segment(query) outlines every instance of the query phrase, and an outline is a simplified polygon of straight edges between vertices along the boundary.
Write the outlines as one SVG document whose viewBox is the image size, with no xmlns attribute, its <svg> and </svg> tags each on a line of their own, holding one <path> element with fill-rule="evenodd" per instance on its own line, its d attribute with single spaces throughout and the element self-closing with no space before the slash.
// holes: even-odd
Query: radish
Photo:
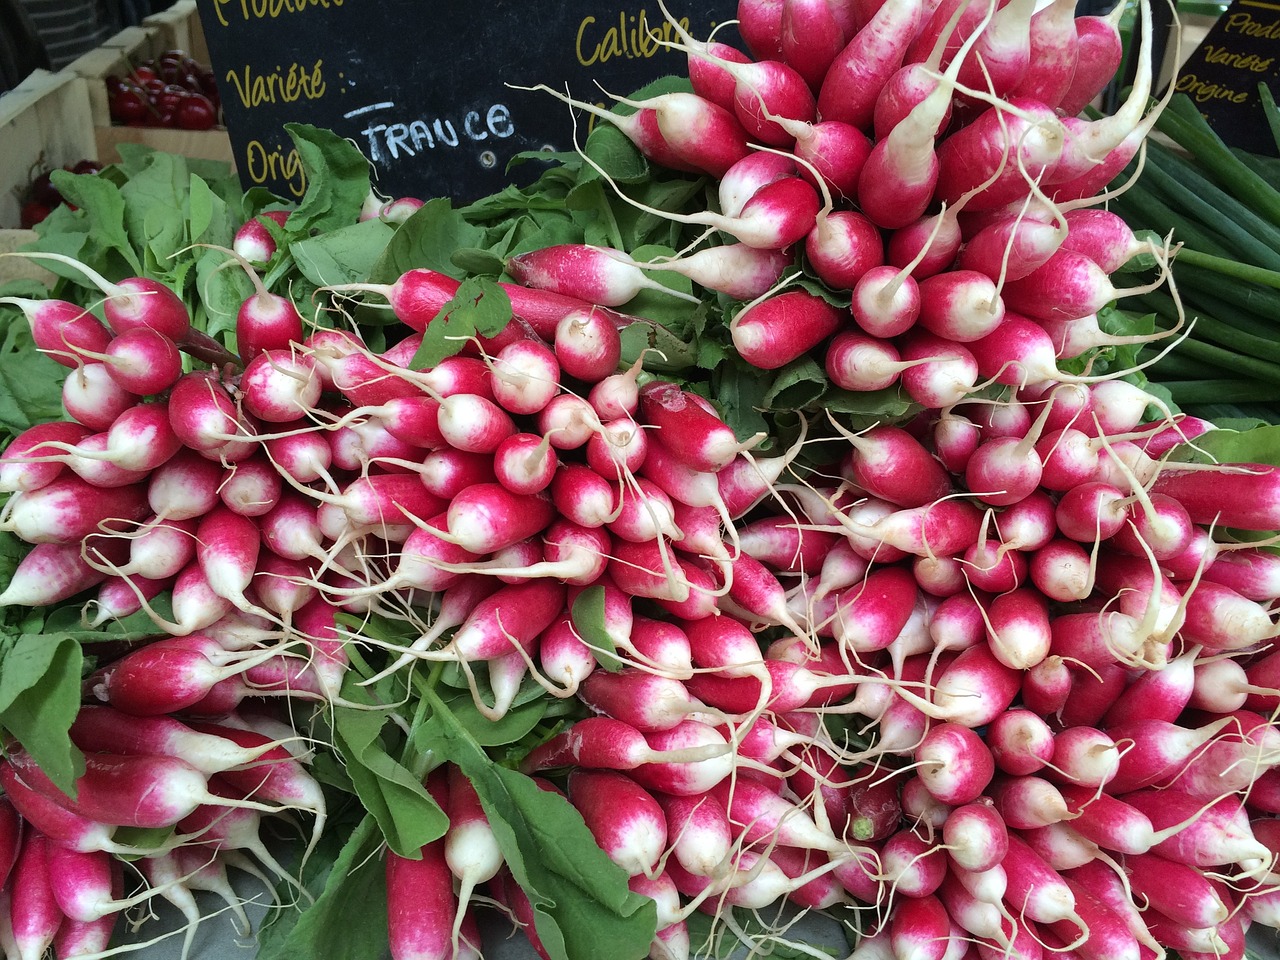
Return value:
<svg viewBox="0 0 1280 960">
<path fill-rule="evenodd" d="M 634 298 L 641 290 L 654 289 L 697 303 L 696 298 L 649 279 L 635 262 L 608 249 L 580 244 L 565 244 L 542 248 L 510 258 L 505 267 L 516 282 L 607 306 L 618 306 Z"/>
<path fill-rule="evenodd" d="M 859 176 L 872 147 L 866 135 L 857 126 L 837 120 L 825 119 L 797 130 L 797 140 L 794 152 L 801 165 L 801 176 L 816 185 L 819 177 L 832 195 L 851 202 L 856 201 Z M 863 218 L 856 218 L 860 222 L 870 224 Z"/>
<path fill-rule="evenodd" d="M 920 766 L 919 777 L 930 793 L 943 802 L 952 806 L 961 806 L 977 799 L 987 786 L 994 772 L 992 753 L 973 730 L 958 724 L 944 723 L 931 728 L 916 751 L 915 760 Z"/>
<path fill-rule="evenodd" d="M 819 88 L 832 62 L 846 42 L 841 22 L 826 0 L 790 0 L 782 4 L 782 15 L 779 33 L 781 41 L 781 60 L 798 72 L 814 91 Z"/>
<path fill-rule="evenodd" d="M 540 494 L 526 495 L 514 494 L 497 483 L 482 483 L 455 494 L 447 509 L 448 532 L 457 544 L 473 554 L 487 554 L 536 534 L 546 527 L 552 518 L 553 506 L 550 499 Z"/>
<path fill-rule="evenodd" d="M 503 855 L 477 794 L 469 779 L 454 765 L 450 765 L 448 772 L 448 805 L 449 827 L 444 839 L 444 859 L 450 871 L 459 883 L 457 911 L 452 926 L 451 942 L 457 947 L 464 916 L 475 887 L 493 878 L 503 864 Z"/>
<path fill-rule="evenodd" d="M 759 190 L 778 180 L 797 176 L 798 170 L 795 160 L 780 152 L 766 151 L 757 151 L 742 159 L 721 178 L 717 188 L 720 212 L 726 217 L 738 217 L 746 204 Z"/>
<path fill-rule="evenodd" d="M 757 58 L 779 58 L 782 54 L 782 28 L 783 0 L 745 0 L 739 4 L 738 16 L 741 23 L 739 29 L 748 49 Z M 690 53 L 690 75 L 693 76 L 692 63 L 696 58 Z M 708 44 L 708 49 L 725 46 L 720 44 Z"/>
<path fill-rule="evenodd" d="M 115 382 L 105 364 L 99 363 L 90 363 L 81 365 L 63 381 L 62 402 L 67 414 L 80 423 L 95 430 L 106 430 L 118 416 L 138 402 L 141 398 L 125 390 Z"/>
<path fill-rule="evenodd" d="M 68 543 L 42 543 L 35 546 L 18 564 L 0 598 L 0 605 L 46 606 L 58 603 L 101 583 L 107 576 L 97 565 L 91 565 L 82 556 L 83 544 L 72 542 Z"/>
<path fill-rule="evenodd" d="M 667 844 L 668 824 L 661 808 L 654 798 L 625 774 L 613 771 L 574 770 L 570 775 L 568 782 L 569 799 L 580 812 L 597 843 L 612 860 L 632 877 L 652 874 Z"/>
<path fill-rule="evenodd" d="M 708 45 L 696 40 L 675 20 L 668 18 L 669 23 L 681 42 L 668 45 L 711 63 L 731 76 L 735 80 L 733 109 L 738 119 L 754 141 L 775 147 L 790 147 L 794 139 L 773 117 L 810 122 L 815 116 L 815 101 L 803 77 L 787 64 L 773 60 L 742 63 L 719 59 L 709 52 Z"/>
<path fill-rule="evenodd" d="M 931 895 L 923 898 L 907 898 L 898 904 L 889 922 L 889 941 L 894 957 L 915 960 L 943 960 L 947 954 L 950 941 L 950 924 L 946 909 L 938 898 Z"/>
<path fill-rule="evenodd" d="M 93 314 L 79 306 L 60 300 L 33 300 L 16 297 L 5 297 L 0 302 L 11 305 L 22 311 L 30 326 L 36 348 L 64 366 L 75 369 L 83 365 L 85 355 L 101 355 L 113 338 L 112 333 Z"/>
<path fill-rule="evenodd" d="M 988 740 L 996 765 L 1005 773 L 1022 776 L 1038 772 L 1052 759 L 1054 747 L 1054 735 L 1048 724 L 1042 717 L 1028 709 L 1013 709 L 993 719 L 988 731 Z"/>
<path fill-rule="evenodd" d="M 8 892 L 11 899 L 12 936 L 19 960 L 39 960 L 52 943 L 63 920 L 55 898 L 49 873 L 48 850 L 51 844 L 45 837 L 36 831 L 31 831 L 23 840 L 12 874 Z"/>
<path fill-rule="evenodd" d="M 727 109 L 732 109 L 735 83 L 734 78 L 715 64 L 719 60 L 727 60 L 739 63 L 749 63 L 752 57 L 729 45 L 708 40 L 707 50 L 715 59 L 703 59 L 693 55 L 688 56 L 688 76 L 695 93 Z M 739 30 L 745 36 L 752 31 L 751 6 L 745 6 L 739 14 L 740 21 Z M 781 14 L 771 29 L 774 39 L 772 54 L 775 59 L 781 55 L 780 39 L 778 35 Z M 765 0 L 764 6 L 781 7 L 777 0 Z"/>
<path fill-rule="evenodd" d="M 566 314 L 556 325 L 554 335 L 555 355 L 565 373 L 585 382 L 596 383 L 615 372 L 621 359 L 621 344 L 617 327 L 609 317 L 592 308 Z"/>
<path fill-rule="evenodd" d="M 907 48 L 915 37 L 922 18 L 922 6 L 914 0 L 887 0 L 836 56 L 823 79 L 817 101 L 817 110 L 824 120 L 841 120 L 866 131 L 870 129 L 877 95 L 900 65 Z"/>
<path fill-rule="evenodd" d="M 10 441 L 0 459 L 0 492 L 9 493 L 39 488 L 56 479 L 63 472 L 64 464 L 58 452 L 90 436 L 91 428 L 69 421 L 52 421 L 28 427 Z"/>
<path fill-rule="evenodd" d="M 1075 70 L 1068 88 L 1058 104 L 1065 115 L 1074 116 L 1094 99 L 1119 66 L 1122 56 L 1117 14 L 1113 11 L 1109 16 L 1083 16 L 1075 18 L 1074 26 L 1078 47 Z"/>
<path fill-rule="evenodd" d="M 102 753 L 86 756 L 86 772 L 77 779 L 75 801 L 61 793 L 38 768 L 25 752 L 13 751 L 8 758 L 24 782 L 65 808 L 99 822 L 147 829 L 172 826 L 204 803 L 226 806 L 246 806 L 268 809 L 259 804 L 216 797 L 209 793 L 204 775 L 181 759 L 161 756 L 125 756 Z"/>
<path fill-rule="evenodd" d="M 78 748 L 88 752 L 113 752 L 128 755 L 160 755 L 180 757 L 205 774 L 213 774 L 232 767 L 252 764 L 276 744 L 267 744 L 256 749 L 244 748 L 219 736 L 199 732 L 168 716 L 137 716 L 125 713 L 111 706 L 83 705 L 69 731 Z"/>
<path fill-rule="evenodd" d="M 531 752 L 520 765 L 526 773 L 571 764 L 591 769 L 628 770 L 652 789 L 685 796 L 701 794 L 729 774 L 729 744 L 714 728 L 689 720 L 673 728 L 672 735 L 644 735 L 628 724 L 605 717 L 595 717 L 581 720 Z"/>
<path fill-rule="evenodd" d="M 781 367 L 814 348 L 842 327 L 846 312 L 821 297 L 802 290 L 795 290 L 775 295 L 750 304 L 732 317 L 729 327 L 734 346 L 740 356 L 754 367 L 771 370 Z"/>
<path fill-rule="evenodd" d="M 403 858 L 391 852 L 387 852 L 385 868 L 388 896 L 387 915 L 391 954 L 394 960 L 423 960 L 427 958 L 472 957 L 479 955 L 471 944 L 461 944 L 453 935 L 454 918 L 461 916 L 458 900 L 453 889 L 453 876 L 445 860 L 443 840 L 436 840 L 422 847 L 419 859 Z"/>
<path fill-rule="evenodd" d="M 640 410 L 645 423 L 654 427 L 661 435 L 662 443 L 682 462 L 696 471 L 715 472 L 728 465 L 743 448 L 731 430 L 717 415 L 695 400 L 693 396 L 669 382 L 655 381 L 643 387 L 640 393 Z"/>
<path fill-rule="evenodd" d="M 320 397 L 322 385 L 315 371 L 315 361 L 307 355 L 275 349 L 261 349 L 248 364 L 240 382 L 245 408 L 256 417 L 271 423 L 287 423 L 297 420 L 314 408 Z"/>
<path fill-rule="evenodd" d="M 82 348 L 78 352 L 83 358 L 101 362 L 114 382 L 122 389 L 139 396 L 159 394 L 169 388 L 182 374 L 182 360 L 177 347 L 170 338 L 148 327 L 137 327 L 114 336 L 102 352 L 96 353 Z"/>
<path fill-rule="evenodd" d="M 145 490 L 138 484 L 108 488 L 95 487 L 76 477 L 58 479 L 40 488 L 11 495 L 4 509 L 2 528 L 10 530 L 27 543 L 70 543 L 82 540 L 113 522 L 127 524 L 142 519 L 146 513 Z"/>
<path fill-rule="evenodd" d="M 248 445 L 244 442 L 253 435 L 249 423 L 242 418 L 226 389 L 214 374 L 198 372 L 184 375 L 172 389 L 169 401 L 170 422 L 174 432 L 185 446 L 204 453 L 214 453 L 229 456 L 230 452 Z M 242 459 L 253 451 L 251 447 L 232 459 Z"/>
</svg>

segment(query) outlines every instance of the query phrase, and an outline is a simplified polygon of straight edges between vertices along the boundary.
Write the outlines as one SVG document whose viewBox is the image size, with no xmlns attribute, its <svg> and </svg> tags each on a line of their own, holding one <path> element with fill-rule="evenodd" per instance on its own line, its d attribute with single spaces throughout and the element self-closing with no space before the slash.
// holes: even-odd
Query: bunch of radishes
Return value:
<svg viewBox="0 0 1280 960">
<path fill-rule="evenodd" d="M 207 890 L 224 898 L 242 935 L 251 932 L 242 899 L 228 880 L 227 867 L 245 871 L 272 886 L 263 866 L 277 879 L 291 879 L 264 845 L 262 814 L 302 809 L 316 815 L 319 830 L 325 817 L 325 799 L 319 785 L 289 751 L 297 739 L 292 729 L 257 715 L 222 712 L 219 722 L 181 722 L 148 704 L 136 713 L 109 705 L 85 705 L 72 725 L 71 738 L 86 755 L 86 771 L 77 781 L 74 801 L 60 790 L 19 747 L 9 747 L 0 770 L 0 945 L 6 957 L 39 958 L 51 947 L 58 958 L 97 956 L 108 950 L 123 911 L 158 895 L 171 902 L 188 921 L 183 953 L 187 951 L 203 914 L 193 893 Z M 131 859 L 147 887 L 127 899 L 121 859 Z M 162 835 L 164 840 L 139 845 L 121 837 L 129 829 L 135 837 Z M 130 670 L 127 657 L 113 670 Z M 157 685 L 172 676 L 172 665 Z"/>
</svg>

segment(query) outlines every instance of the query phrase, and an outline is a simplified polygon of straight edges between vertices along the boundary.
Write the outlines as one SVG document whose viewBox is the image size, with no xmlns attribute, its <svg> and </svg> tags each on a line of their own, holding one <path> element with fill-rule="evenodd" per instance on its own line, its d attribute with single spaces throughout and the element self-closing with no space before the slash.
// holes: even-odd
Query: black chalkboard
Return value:
<svg viewBox="0 0 1280 960">
<path fill-rule="evenodd" d="M 512 90 L 505 84 L 546 84 L 592 102 L 606 102 L 602 89 L 622 96 L 665 74 L 687 75 L 687 58 L 651 40 L 650 30 L 674 37 L 655 0 L 626 3 L 622 0 L 474 0 L 444 3 L 414 0 L 199 0 L 199 10 L 242 182 L 247 187 L 263 184 L 282 196 L 297 198 L 303 189 L 297 158 L 282 125 L 296 121 L 328 128 L 359 143 L 376 168 L 378 189 L 389 196 L 448 196 L 464 202 L 495 192 L 510 181 L 506 162 L 519 151 L 571 149 L 570 108 L 546 94 Z M 670 0 L 667 9 L 703 40 L 718 22 L 733 18 L 737 0 Z M 725 29 L 715 37 L 741 46 L 736 33 Z"/>
<path fill-rule="evenodd" d="M 1278 150 L 1264 113 L 1258 87 L 1260 83 L 1267 84 L 1276 99 L 1280 101 L 1280 3 L 1267 0 L 1234 0 L 1183 66 L 1175 83 L 1176 90 L 1190 97 L 1226 144 L 1264 155 L 1277 156 Z"/>
</svg>

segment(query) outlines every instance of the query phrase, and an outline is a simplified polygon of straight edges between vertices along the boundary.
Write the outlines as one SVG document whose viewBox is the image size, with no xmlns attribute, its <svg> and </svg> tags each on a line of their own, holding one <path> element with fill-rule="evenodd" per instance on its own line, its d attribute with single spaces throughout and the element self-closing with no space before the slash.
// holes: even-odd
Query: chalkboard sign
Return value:
<svg viewBox="0 0 1280 960">
<path fill-rule="evenodd" d="M 1268 85 L 1276 99 L 1280 101 L 1280 3 L 1263 0 L 1233 0 L 1180 71 L 1174 87 L 1192 99 L 1224 142 L 1259 154 L 1275 156 L 1278 151 L 1263 110 L 1258 88 L 1260 83 Z"/>
<path fill-rule="evenodd" d="M 301 167 L 283 125 L 298 121 L 328 128 L 359 143 L 376 168 L 378 189 L 389 196 L 448 196 L 463 202 L 497 191 L 510 181 L 506 161 L 523 150 L 570 150 L 572 143 L 570 108 L 547 94 L 512 90 L 507 84 L 527 86 L 543 83 L 590 102 L 606 103 L 605 92 L 624 95 L 665 74 L 687 75 L 687 57 L 658 42 L 676 37 L 655 0 L 627 3 L 622 0 L 474 0 L 444 3 L 406 0 L 199 0 L 199 9 L 242 182 L 246 187 L 264 185 L 283 197 L 298 198 L 305 189 Z M 696 37 L 704 40 L 717 23 L 734 17 L 737 0 L 671 0 L 666 9 Z M 724 29 L 715 38 L 741 46 L 737 33 Z"/>
</svg>

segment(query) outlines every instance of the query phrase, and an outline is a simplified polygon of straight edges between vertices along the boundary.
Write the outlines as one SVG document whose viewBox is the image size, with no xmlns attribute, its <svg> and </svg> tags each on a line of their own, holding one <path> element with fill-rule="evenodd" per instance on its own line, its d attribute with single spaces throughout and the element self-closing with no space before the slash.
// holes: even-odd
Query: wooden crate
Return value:
<svg viewBox="0 0 1280 960">
<path fill-rule="evenodd" d="M 163 49 L 179 49 L 185 51 L 201 63 L 208 65 L 210 60 L 197 7 L 196 0 L 179 0 L 166 10 L 143 19 L 143 25 L 156 31 L 163 42 Z"/>
<path fill-rule="evenodd" d="M 51 287 L 57 279 L 55 275 L 33 261 L 22 257 L 0 256 L 0 284 L 19 279 L 28 279 L 35 280 Z M 38 238 L 34 230 L 12 229 L 0 229 L 0 254 L 6 254 L 16 250 L 23 245 Z"/>
<path fill-rule="evenodd" d="M 85 79 L 88 87 L 93 119 L 92 125 L 99 159 L 106 164 L 119 160 L 118 143 L 140 143 L 168 152 L 194 158 L 217 160 L 233 163 L 234 155 L 225 127 L 203 131 L 190 131 L 169 128 L 122 126 L 111 123 L 105 78 L 110 75 L 126 75 L 134 64 L 156 55 L 171 47 L 174 34 L 151 25 L 128 28 L 113 37 L 102 46 L 80 57 L 64 69 Z M 198 24 L 192 1 L 191 17 Z"/>
<path fill-rule="evenodd" d="M 96 156 L 97 150 L 87 81 L 70 73 L 38 70 L 0 99 L 0 228 L 15 228 L 19 226 L 20 195 L 34 174 Z"/>
</svg>

